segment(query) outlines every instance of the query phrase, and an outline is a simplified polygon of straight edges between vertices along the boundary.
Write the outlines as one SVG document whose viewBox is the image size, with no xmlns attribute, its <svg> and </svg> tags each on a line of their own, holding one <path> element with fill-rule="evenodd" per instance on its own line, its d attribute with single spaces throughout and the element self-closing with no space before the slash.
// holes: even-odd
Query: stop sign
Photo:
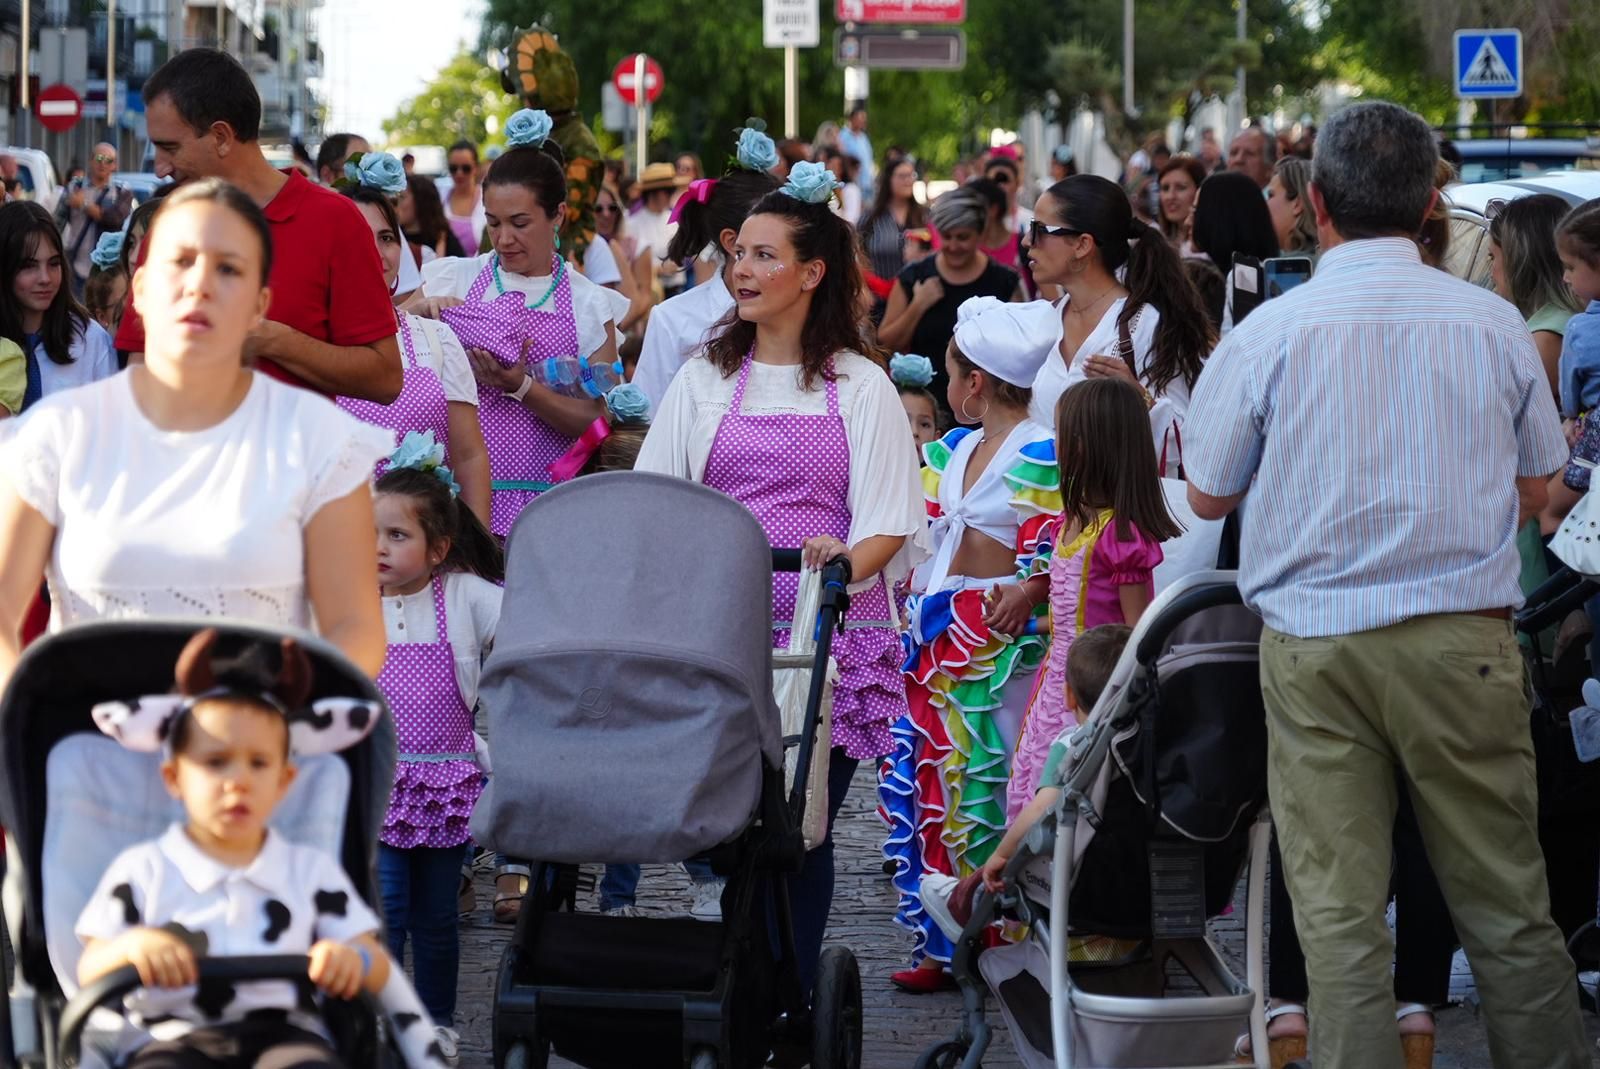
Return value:
<svg viewBox="0 0 1600 1069">
<path fill-rule="evenodd" d="M 71 129 L 81 117 L 83 110 L 83 100 L 70 86 L 58 83 L 44 88 L 39 92 L 36 103 L 36 113 L 41 125 L 51 132 L 64 132 Z"/>
<path fill-rule="evenodd" d="M 619 63 L 613 72 L 613 83 L 624 103 L 630 106 L 638 106 L 639 96 L 635 82 L 637 54 L 630 54 Z M 664 84 L 664 75 L 661 66 L 653 57 L 645 56 L 644 98 L 647 103 L 655 103 L 661 96 Z"/>
</svg>

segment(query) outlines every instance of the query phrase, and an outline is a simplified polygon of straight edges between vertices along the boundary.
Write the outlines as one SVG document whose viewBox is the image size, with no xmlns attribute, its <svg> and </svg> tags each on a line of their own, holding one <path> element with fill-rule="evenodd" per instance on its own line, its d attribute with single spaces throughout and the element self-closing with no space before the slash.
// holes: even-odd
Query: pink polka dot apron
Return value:
<svg viewBox="0 0 1600 1069">
<path fill-rule="evenodd" d="M 580 355 L 569 277 L 563 272 L 547 309 L 529 309 L 526 294 L 510 289 L 488 300 L 483 300 L 494 278 L 497 261 L 492 258 L 475 280 L 463 304 L 443 311 L 440 318 L 454 330 L 464 347 L 490 351 L 505 367 L 531 367 L 554 357 Z M 492 494 L 490 528 L 494 535 L 504 537 L 521 511 L 535 496 L 554 485 L 549 466 L 571 447 L 575 439 L 560 434 L 523 405 L 491 386 L 479 385 L 479 416 L 490 461 Z M 558 261 L 552 258 L 552 276 L 559 270 Z"/>
<path fill-rule="evenodd" d="M 848 497 L 850 482 L 850 445 L 839 407 L 837 383 L 825 380 L 827 414 L 746 415 L 741 411 L 753 360 L 746 356 L 728 409 L 715 435 L 703 477 L 704 484 L 739 500 L 757 517 L 773 547 L 796 548 L 812 537 L 826 534 L 847 542 L 851 525 Z M 832 651 L 840 673 L 834 692 L 832 743 L 857 760 L 881 757 L 892 749 L 890 725 L 907 711 L 899 639 L 894 626 L 886 587 L 880 578 L 874 586 L 853 596 L 845 633 L 835 638 Z M 774 648 L 787 648 L 798 586 L 797 574 L 777 573 L 773 583 Z"/>
<path fill-rule="evenodd" d="M 449 442 L 448 405 L 438 373 L 417 358 L 409 314 L 399 313 L 399 336 L 405 358 L 402 391 L 393 403 L 387 405 L 348 397 L 337 397 L 339 407 L 362 421 L 396 432 L 396 443 L 409 431 L 432 431 L 436 442 L 444 446 L 448 464 Z M 377 465 L 376 474 L 381 476 L 388 465 L 386 459 Z"/>
<path fill-rule="evenodd" d="M 380 839 L 385 845 L 405 849 L 420 847 L 446 848 L 463 844 L 470 838 L 468 820 L 482 788 L 481 774 L 475 760 L 472 711 L 467 707 L 457 684 L 454 652 L 449 640 L 443 580 L 436 576 L 431 582 L 437 640 L 390 643 L 377 684 L 385 696 L 396 726 L 398 751 L 394 786 Z"/>
</svg>

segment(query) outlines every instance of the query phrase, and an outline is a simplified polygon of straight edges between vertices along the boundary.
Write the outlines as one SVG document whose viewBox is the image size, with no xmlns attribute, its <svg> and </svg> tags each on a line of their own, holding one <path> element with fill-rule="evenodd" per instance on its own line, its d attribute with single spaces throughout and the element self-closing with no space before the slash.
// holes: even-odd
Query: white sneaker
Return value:
<svg viewBox="0 0 1600 1069">
<path fill-rule="evenodd" d="M 694 899 L 690 911 L 690 916 L 697 920 L 717 922 L 723 919 L 721 900 L 727 881 L 719 878 L 693 882 Z"/>
<path fill-rule="evenodd" d="M 950 940 L 958 942 L 965 928 L 956 922 L 950 911 L 949 899 L 959 881 L 953 876 L 937 873 L 926 873 L 920 881 L 920 897 L 923 911 Z"/>
<path fill-rule="evenodd" d="M 453 1029 L 442 1026 L 436 1026 L 435 1031 L 436 1040 L 441 1056 L 449 1066 L 456 1066 L 459 1062 L 459 1034 Z"/>
<path fill-rule="evenodd" d="M 642 910 L 636 905 L 624 905 L 601 911 L 602 915 L 610 917 L 640 917 L 644 915 Z"/>
</svg>

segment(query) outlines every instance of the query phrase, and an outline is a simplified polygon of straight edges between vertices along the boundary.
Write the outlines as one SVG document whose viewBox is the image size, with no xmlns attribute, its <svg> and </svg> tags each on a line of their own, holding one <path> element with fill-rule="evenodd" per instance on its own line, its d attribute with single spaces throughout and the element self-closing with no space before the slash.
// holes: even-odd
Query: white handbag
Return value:
<svg viewBox="0 0 1600 1069">
<path fill-rule="evenodd" d="M 1591 491 L 1585 494 L 1568 514 L 1549 544 L 1549 550 L 1574 571 L 1589 577 L 1600 577 L 1600 502 L 1593 491 L 1591 482 Z M 1596 465 L 1574 457 L 1573 462 L 1594 471 Z"/>
<path fill-rule="evenodd" d="M 793 789 L 815 657 L 815 627 L 820 603 L 821 570 L 810 568 L 801 571 L 788 650 L 773 655 L 773 691 L 780 713 L 784 750 L 785 796 Z M 830 661 L 809 768 L 801 827 L 806 850 L 816 849 L 827 837 L 828 772 L 831 743 L 831 705 L 836 666 Z"/>
</svg>

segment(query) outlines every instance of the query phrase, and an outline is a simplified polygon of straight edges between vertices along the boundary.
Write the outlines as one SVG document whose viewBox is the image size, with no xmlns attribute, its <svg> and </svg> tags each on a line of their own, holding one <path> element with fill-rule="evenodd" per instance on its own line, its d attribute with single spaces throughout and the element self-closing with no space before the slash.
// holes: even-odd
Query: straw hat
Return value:
<svg viewBox="0 0 1600 1069">
<path fill-rule="evenodd" d="M 689 183 L 688 177 L 678 175 L 673 164 L 665 162 L 647 164 L 634 186 L 635 195 L 641 195 L 657 190 L 667 190 L 681 188 Z"/>
</svg>

